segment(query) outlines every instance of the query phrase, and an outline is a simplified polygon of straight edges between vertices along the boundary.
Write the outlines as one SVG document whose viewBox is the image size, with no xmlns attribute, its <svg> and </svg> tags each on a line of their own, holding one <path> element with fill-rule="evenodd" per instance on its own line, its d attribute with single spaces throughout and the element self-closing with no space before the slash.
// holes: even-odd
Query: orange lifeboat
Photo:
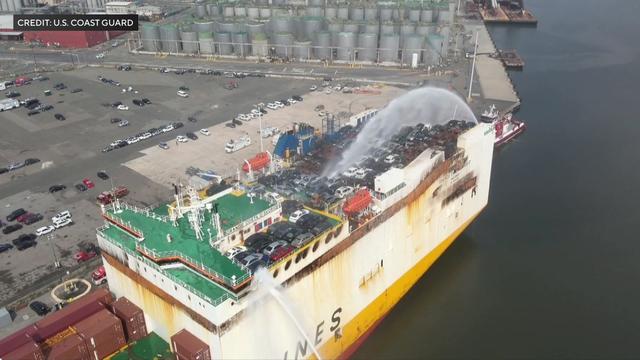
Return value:
<svg viewBox="0 0 640 360">
<path fill-rule="evenodd" d="M 346 201 L 344 207 L 343 205 L 343 210 L 346 214 L 351 215 L 359 213 L 368 207 L 372 200 L 369 190 L 365 188 L 361 188 L 350 198 Z"/>
<path fill-rule="evenodd" d="M 266 152 L 262 152 L 257 154 L 252 158 L 248 160 L 247 160 L 250 165 L 251 163 L 251 170 L 253 171 L 257 171 L 267 166 L 270 162 L 270 158 L 268 153 Z M 249 171 L 249 167 L 247 163 L 245 162 L 242 167 L 243 171 L 248 173 Z"/>
</svg>

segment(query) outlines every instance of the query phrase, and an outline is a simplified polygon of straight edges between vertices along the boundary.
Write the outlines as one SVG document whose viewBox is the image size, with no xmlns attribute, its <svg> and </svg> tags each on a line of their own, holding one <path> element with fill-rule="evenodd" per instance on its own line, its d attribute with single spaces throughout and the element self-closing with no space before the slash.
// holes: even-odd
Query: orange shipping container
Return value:
<svg viewBox="0 0 640 360">
<path fill-rule="evenodd" d="M 115 315 L 118 316 L 123 323 L 126 337 L 128 342 L 135 341 L 147 336 L 147 331 L 144 313 L 141 308 L 140 308 L 131 302 L 125 297 L 121 297 L 114 302 L 112 307 Z"/>
<path fill-rule="evenodd" d="M 183 329 L 171 337 L 171 342 L 172 348 L 177 360 L 211 360 L 210 347 L 198 338 L 186 330 Z"/>
<path fill-rule="evenodd" d="M 126 342 L 122 323 L 120 319 L 105 309 L 78 323 L 73 327 L 84 340 L 91 358 L 97 360 L 102 359 L 126 345 Z"/>
<path fill-rule="evenodd" d="M 91 358 L 84 340 L 81 336 L 74 334 L 66 338 L 61 342 L 53 346 L 49 352 L 46 360 L 90 360 Z"/>
</svg>

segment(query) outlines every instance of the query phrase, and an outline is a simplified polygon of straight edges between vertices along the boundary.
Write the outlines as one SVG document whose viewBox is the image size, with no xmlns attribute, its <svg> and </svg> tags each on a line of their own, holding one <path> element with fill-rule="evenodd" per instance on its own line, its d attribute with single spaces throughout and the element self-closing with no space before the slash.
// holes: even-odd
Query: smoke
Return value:
<svg viewBox="0 0 640 360">
<path fill-rule="evenodd" d="M 379 147 L 400 129 L 405 126 L 414 126 L 421 122 L 430 126 L 446 123 L 454 118 L 465 121 L 477 123 L 475 116 L 464 100 L 452 92 L 445 89 L 432 87 L 423 87 L 409 92 L 393 100 L 373 118 L 368 121 L 358 135 L 356 139 L 342 155 L 341 160 L 327 166 L 323 172 L 323 176 L 331 177 L 343 171 L 348 167 Z"/>
</svg>

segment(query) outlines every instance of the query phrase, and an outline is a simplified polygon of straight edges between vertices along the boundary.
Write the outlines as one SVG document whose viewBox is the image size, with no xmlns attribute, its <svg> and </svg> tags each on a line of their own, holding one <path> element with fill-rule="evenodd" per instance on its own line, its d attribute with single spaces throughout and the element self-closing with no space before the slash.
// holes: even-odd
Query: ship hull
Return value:
<svg viewBox="0 0 640 360">
<path fill-rule="evenodd" d="M 488 200 L 494 141 L 493 126 L 481 124 L 458 139 L 458 147 L 464 150 L 457 163 L 450 159 L 430 170 L 419 165 L 406 167 L 408 184 L 412 176 L 418 179 L 409 192 L 368 223 L 350 233 L 344 225 L 332 238 L 322 239 L 316 250 L 311 250 L 295 262 L 270 270 L 275 280 L 285 279 L 279 292 L 288 305 L 281 306 L 276 296 L 259 296 L 259 288 L 237 302 L 227 301 L 215 307 L 209 307 L 191 293 L 182 291 L 181 287 L 132 256 L 109 256 L 119 250 L 107 247 L 104 257 L 111 290 L 118 296 L 124 296 L 144 310 L 148 328 L 166 339 L 182 329 L 187 329 L 210 346 L 213 359 L 302 359 L 314 357 L 313 345 L 324 359 L 349 357 L 389 312 L 486 206 Z M 297 322 L 303 328 L 304 334 L 296 326 Z M 288 313 L 293 313 L 296 320 L 292 320 Z M 473 186 L 467 187 L 471 177 Z"/>
<path fill-rule="evenodd" d="M 522 122 L 514 122 L 513 125 L 514 126 L 512 130 L 504 135 L 504 136 L 497 138 L 496 137 L 495 146 L 497 148 L 507 143 L 515 138 L 525 131 L 526 127 L 526 125 Z"/>
</svg>

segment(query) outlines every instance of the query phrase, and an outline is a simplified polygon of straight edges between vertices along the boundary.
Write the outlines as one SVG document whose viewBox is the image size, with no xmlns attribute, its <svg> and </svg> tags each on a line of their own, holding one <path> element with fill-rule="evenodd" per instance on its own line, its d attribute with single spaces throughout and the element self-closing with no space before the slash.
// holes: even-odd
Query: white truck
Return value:
<svg viewBox="0 0 640 360">
<path fill-rule="evenodd" d="M 7 98 L 9 99 L 4 99 L 0 100 L 0 111 L 10 110 L 16 108 L 20 107 L 20 103 L 17 99 Z"/>
<path fill-rule="evenodd" d="M 245 135 L 246 136 L 243 136 L 237 140 L 230 140 L 225 146 L 225 152 L 228 153 L 232 153 L 240 150 L 250 145 L 251 144 L 251 140 L 249 136 Z"/>
</svg>

